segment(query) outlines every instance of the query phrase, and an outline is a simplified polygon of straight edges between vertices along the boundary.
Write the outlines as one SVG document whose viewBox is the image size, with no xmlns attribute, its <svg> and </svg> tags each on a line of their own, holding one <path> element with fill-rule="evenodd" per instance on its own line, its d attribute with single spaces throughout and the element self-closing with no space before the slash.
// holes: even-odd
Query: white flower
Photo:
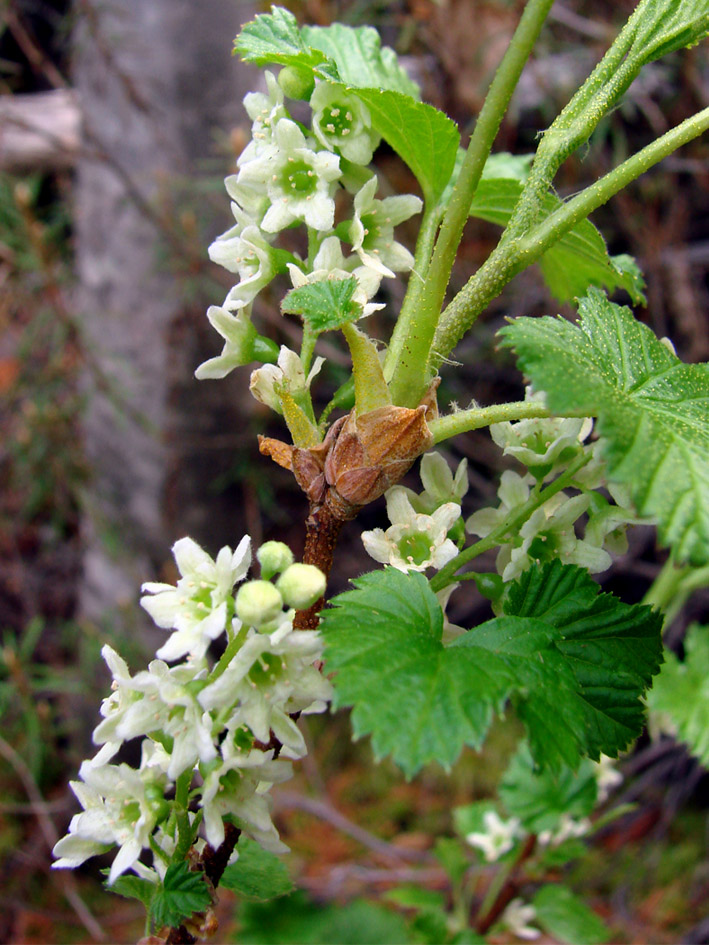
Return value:
<svg viewBox="0 0 709 945">
<path fill-rule="evenodd" d="M 282 410 L 279 390 L 287 390 L 293 397 L 308 391 L 312 382 L 324 363 L 324 358 L 316 357 L 306 379 L 304 368 L 299 355 L 282 345 L 279 355 L 277 365 L 268 364 L 252 372 L 250 380 L 250 390 L 255 399 L 281 414 Z"/>
<path fill-rule="evenodd" d="M 211 641 L 224 632 L 233 604 L 231 593 L 234 585 L 245 577 L 251 563 L 250 537 L 245 536 L 233 553 L 229 547 L 222 548 L 214 560 L 190 538 L 179 539 L 172 548 L 181 577 L 176 586 L 154 582 L 143 583 L 142 590 L 147 594 L 139 601 L 159 627 L 177 630 L 155 654 L 162 659 L 173 660 L 188 654 L 198 659 L 203 657 Z"/>
<path fill-rule="evenodd" d="M 296 712 L 311 713 L 323 711 L 332 693 L 331 685 L 313 664 L 322 656 L 322 639 L 317 632 L 292 630 L 292 611 L 272 633 L 266 633 L 250 630 L 243 644 L 222 674 L 199 693 L 200 704 L 207 710 L 230 711 L 231 724 L 247 725 L 258 740 L 267 744 L 272 730 L 283 744 L 285 757 L 302 757 L 305 753 L 305 746 L 300 732 L 290 716 Z"/>
<path fill-rule="evenodd" d="M 266 71 L 265 75 L 267 87 L 267 94 L 260 92 L 249 92 L 244 99 L 244 105 L 248 115 L 252 120 L 252 140 L 242 152 L 236 164 L 241 166 L 259 156 L 273 140 L 273 128 L 280 119 L 289 117 L 284 105 L 284 96 L 276 78 L 270 71 Z"/>
<path fill-rule="evenodd" d="M 59 859 L 52 865 L 56 868 L 74 868 L 93 855 L 105 852 L 116 844 L 119 850 L 113 862 L 108 879 L 110 885 L 125 871 L 134 867 L 143 849 L 149 847 L 149 839 L 157 822 L 157 808 L 146 794 L 146 787 L 158 783 L 154 771 L 149 772 L 149 779 L 144 779 L 141 774 L 125 764 L 96 766 L 84 761 L 79 772 L 82 781 L 69 783 L 84 810 L 72 818 L 68 834 L 55 845 L 53 852 Z"/>
<path fill-rule="evenodd" d="M 357 164 L 368 164 L 381 137 L 373 130 L 369 110 L 356 96 L 348 92 L 341 86 L 326 82 L 317 85 L 310 100 L 310 105 L 313 111 L 312 128 L 316 137 L 328 150 L 337 151 L 347 160 Z"/>
<path fill-rule="evenodd" d="M 101 711 L 104 718 L 92 735 L 96 744 L 108 743 L 113 747 L 116 743 L 157 732 L 170 739 L 169 762 L 165 770 L 169 779 L 174 779 L 198 761 L 208 761 L 215 757 L 216 751 L 212 734 L 212 720 L 197 701 L 194 684 L 205 678 L 207 671 L 206 664 L 194 661 L 169 668 L 162 660 L 153 660 L 146 671 L 142 671 L 131 677 L 124 661 L 107 645 L 102 652 L 114 675 L 113 694 L 102 703 Z"/>
<path fill-rule="evenodd" d="M 576 819 L 566 812 L 561 815 L 558 826 L 555 830 L 547 830 L 541 831 L 538 835 L 538 842 L 543 846 L 557 846 L 569 839 L 575 839 L 586 835 L 592 830 L 592 824 L 588 818 Z"/>
<path fill-rule="evenodd" d="M 247 753 L 233 754 L 228 758 L 221 758 L 210 766 L 204 777 L 200 804 L 204 813 L 204 825 L 207 842 L 217 849 L 224 839 L 224 817 L 228 815 L 236 817 L 241 828 L 265 849 L 275 853 L 288 852 L 288 848 L 280 841 L 270 816 L 269 801 L 266 793 L 274 783 L 280 783 L 292 777 L 292 768 L 288 762 L 272 759 L 273 752 L 263 752 L 255 749 Z"/>
<path fill-rule="evenodd" d="M 386 492 L 387 514 L 393 525 L 385 531 L 378 529 L 361 533 L 366 552 L 377 561 L 391 565 L 404 573 L 410 570 L 423 571 L 428 567 L 441 568 L 458 553 L 457 547 L 446 535 L 461 514 L 460 506 L 454 503 L 447 503 L 441 506 L 430 515 L 415 512 L 403 488 L 396 486 Z"/>
<path fill-rule="evenodd" d="M 414 259 L 410 252 L 401 244 L 394 241 L 393 234 L 394 227 L 420 211 L 423 202 L 415 195 L 398 195 L 379 200 L 374 198 L 378 183 L 376 176 L 365 183 L 354 199 L 354 217 L 349 227 L 349 236 L 355 251 L 363 263 L 379 272 L 383 276 L 393 277 L 396 271 L 408 271 L 413 267 Z"/>
<path fill-rule="evenodd" d="M 504 454 L 514 456 L 524 465 L 530 467 L 551 466 L 576 454 L 591 432 L 593 425 L 592 418 L 531 418 L 513 422 L 503 422 L 490 425 L 490 433 L 495 443 L 502 448 Z M 533 391 L 527 386 L 525 401 L 544 403 L 544 395 Z"/>
<path fill-rule="evenodd" d="M 506 821 L 502 820 L 495 810 L 487 810 L 483 816 L 484 832 L 471 832 L 465 838 L 467 843 L 482 852 L 487 862 L 495 862 L 503 855 L 513 848 L 515 841 L 520 835 L 521 824 L 518 818 L 511 818 Z"/>
<path fill-rule="evenodd" d="M 238 183 L 264 193 L 271 204 L 260 224 L 264 232 L 275 233 L 300 219 L 311 228 L 322 231 L 330 230 L 334 222 L 335 206 L 333 196 L 336 183 L 340 176 L 339 157 L 327 151 L 316 152 L 309 147 L 300 128 L 291 120 L 282 117 L 275 126 L 272 145 L 267 146 L 261 154 L 241 166 L 238 176 Z"/>
<path fill-rule="evenodd" d="M 207 316 L 210 323 L 226 342 L 221 354 L 202 363 L 195 371 L 195 378 L 200 379 L 219 379 L 225 377 L 235 368 L 254 360 L 253 343 L 257 333 L 250 320 L 248 307 L 244 301 L 240 301 L 234 307 L 238 309 L 236 316 L 223 307 L 209 306 Z"/>
<path fill-rule="evenodd" d="M 461 506 L 463 497 L 467 493 L 469 486 L 467 475 L 467 459 L 463 459 L 459 464 L 454 477 L 446 460 L 440 452 L 428 452 L 422 457 L 420 467 L 420 475 L 424 490 L 419 494 L 410 489 L 406 488 L 406 494 L 415 510 L 419 512 L 430 513 L 440 506 L 448 502 L 453 502 Z"/>
<path fill-rule="evenodd" d="M 536 918 L 536 911 L 533 906 L 524 904 L 522 898 L 514 898 L 505 909 L 501 917 L 501 922 L 511 931 L 520 938 L 528 940 L 533 940 L 539 937 L 541 932 L 536 928 L 528 924 Z"/>
<path fill-rule="evenodd" d="M 363 307 L 362 317 L 366 317 L 373 312 L 385 308 L 384 304 L 367 302 L 378 292 L 382 277 L 381 273 L 366 265 L 355 266 L 352 262 L 359 262 L 359 257 L 355 256 L 347 259 L 343 255 L 339 239 L 335 235 L 324 239 L 313 261 L 313 270 L 306 274 L 296 264 L 289 263 L 288 268 L 294 288 L 328 279 L 333 280 L 346 279 L 353 275 L 357 281 L 357 288 L 353 294 L 352 300 Z"/>
<path fill-rule="evenodd" d="M 248 225 L 238 233 L 234 233 L 235 228 L 222 234 L 209 246 L 208 253 L 211 260 L 230 271 L 239 275 L 240 282 L 230 290 L 225 301 L 225 308 L 230 309 L 239 307 L 238 303 L 251 303 L 256 296 L 272 279 L 276 274 L 277 269 L 274 260 L 274 251 L 257 225 Z"/>
</svg>

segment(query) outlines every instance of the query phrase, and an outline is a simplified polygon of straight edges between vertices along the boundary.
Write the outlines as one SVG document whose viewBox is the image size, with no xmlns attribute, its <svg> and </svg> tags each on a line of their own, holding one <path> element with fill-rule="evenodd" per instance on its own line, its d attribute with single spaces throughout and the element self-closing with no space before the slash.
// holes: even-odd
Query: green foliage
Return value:
<svg viewBox="0 0 709 945">
<path fill-rule="evenodd" d="M 122 874 L 109 887 L 106 883 L 106 888 L 112 892 L 125 898 L 135 899 L 143 903 L 148 911 L 157 891 L 156 884 L 132 874 Z M 108 874 L 108 870 L 103 871 Z"/>
<path fill-rule="evenodd" d="M 376 29 L 367 26 L 355 28 L 335 23 L 327 27 L 304 26 L 301 32 L 306 43 L 324 52 L 335 64 L 341 81 L 352 88 L 363 88 L 384 89 L 398 92 L 415 99 L 421 97 L 418 85 L 410 78 L 399 63 L 395 51 L 388 47 L 381 48 L 381 41 Z"/>
<path fill-rule="evenodd" d="M 356 736 L 371 734 L 375 756 L 390 755 L 409 777 L 432 759 L 447 767 L 454 762 L 464 745 L 481 746 L 495 712 L 500 712 L 511 697 L 528 731 L 535 763 L 549 766 L 555 771 L 578 766 L 580 755 L 616 754 L 639 733 L 644 716 L 640 698 L 661 660 L 660 617 L 647 607 L 625 605 L 611 595 L 602 594 L 584 570 L 555 562 L 528 570 L 510 591 L 503 616 L 489 621 L 444 646 L 442 640 L 443 614 L 423 575 L 390 569 L 368 574 L 353 582 L 355 589 L 335 597 L 322 622 L 328 668 L 335 671 L 335 705 L 353 706 L 352 721 Z"/>
<path fill-rule="evenodd" d="M 345 905 L 317 906 L 308 901 L 304 894 L 297 893 L 278 903 L 277 909 L 267 904 L 245 903 L 239 914 L 240 923 L 239 942 L 245 945 L 291 945 L 295 942 L 306 942 L 310 945 L 330 945 L 335 942 L 339 945 L 399 945 L 410 940 L 403 920 L 388 909 L 363 900 L 355 900 Z"/>
<path fill-rule="evenodd" d="M 266 901 L 286 895 L 294 888 L 284 864 L 278 857 L 262 848 L 254 841 L 243 835 L 239 839 L 238 848 L 239 856 L 237 861 L 225 869 L 220 884 L 247 899 L 257 901 Z"/>
<path fill-rule="evenodd" d="M 374 127 L 410 168 L 418 180 L 427 203 L 435 203 L 441 196 L 450 180 L 455 164 L 460 138 L 456 125 L 447 115 L 428 104 L 416 101 L 398 92 L 366 89 L 357 91 L 358 97 L 369 107 Z"/>
<path fill-rule="evenodd" d="M 528 747 L 525 743 L 521 743 L 518 750 L 512 759 L 500 785 L 500 798 L 508 813 L 518 818 L 531 834 L 556 827 L 562 815 L 567 814 L 575 818 L 587 817 L 594 808 L 597 798 L 597 783 L 591 762 L 584 760 L 576 772 L 564 767 L 555 776 L 547 769 L 538 769 L 535 765 Z"/>
<path fill-rule="evenodd" d="M 353 88 L 380 88 L 399 92 L 414 99 L 419 97 L 418 86 L 406 75 L 393 50 L 387 47 L 382 48 L 379 34 L 371 27 L 353 28 L 337 23 L 327 27 L 305 27 L 301 30 L 294 15 L 283 8 L 272 6 L 270 14 L 261 14 L 244 26 L 235 41 L 234 51 L 245 61 L 263 66 L 272 64 L 295 67 L 304 70 L 310 70 L 321 79 L 342 82 Z"/>
<path fill-rule="evenodd" d="M 211 896 L 202 873 L 191 872 L 186 861 L 169 865 L 165 875 L 162 886 L 155 894 L 151 904 L 151 915 L 157 927 L 167 925 L 174 926 L 179 925 L 182 920 L 196 912 L 203 911 L 211 905 Z"/>
<path fill-rule="evenodd" d="M 647 327 L 636 321 L 629 309 L 611 304 L 599 290 L 592 290 L 579 306 L 581 317 L 577 326 L 561 318 L 518 318 L 502 330 L 503 345 L 515 348 L 521 369 L 529 376 L 537 389 L 545 392 L 550 409 L 561 415 L 597 416 L 610 480 L 627 483 L 640 514 L 658 519 L 661 539 L 672 546 L 679 560 L 688 559 L 695 565 L 709 562 L 709 364 L 684 364 Z"/>
<path fill-rule="evenodd" d="M 650 712 L 657 717 L 661 727 L 675 732 L 678 739 L 686 744 L 689 749 L 705 767 L 709 765 L 709 628 L 694 624 L 688 629 L 684 642 L 685 656 L 683 662 L 671 651 L 665 650 L 665 662 L 647 698 Z"/>
<path fill-rule="evenodd" d="M 628 56 L 637 59 L 640 64 L 646 64 L 679 49 L 694 46 L 709 35 L 709 12 L 705 0 L 644 0 L 637 7 L 630 22 L 635 27 L 633 31 L 633 41 Z"/>
<path fill-rule="evenodd" d="M 549 933 L 560 941 L 572 945 L 582 942 L 591 945 L 608 941 L 610 932 L 606 925 L 595 912 L 594 912 L 565 886 L 550 884 L 540 887 L 531 902 L 536 910 L 536 921 Z"/>
<path fill-rule="evenodd" d="M 354 276 L 342 279 L 326 279 L 291 289 L 283 299 L 281 306 L 283 313 L 302 315 L 304 321 L 313 331 L 320 332 L 339 328 L 344 324 L 357 320 L 362 314 L 362 306 L 351 299 L 358 286 Z"/>
<path fill-rule="evenodd" d="M 588 219 L 580 222 L 543 255 L 539 263 L 545 281 L 551 293 L 560 301 L 566 301 L 585 294 L 592 285 L 605 288 L 610 292 L 620 288 L 626 290 L 635 303 L 644 302 L 643 290 L 644 282 L 637 266 L 627 256 L 609 257 L 604 239 L 594 225 Z M 505 176 L 492 177 L 492 166 L 481 179 L 471 206 L 470 215 L 503 226 L 508 224 L 523 188 L 518 166 L 501 166 Z M 544 216 L 550 216 L 563 203 L 549 192 L 542 202 Z M 518 173 L 516 177 L 509 176 L 514 171 Z"/>
</svg>

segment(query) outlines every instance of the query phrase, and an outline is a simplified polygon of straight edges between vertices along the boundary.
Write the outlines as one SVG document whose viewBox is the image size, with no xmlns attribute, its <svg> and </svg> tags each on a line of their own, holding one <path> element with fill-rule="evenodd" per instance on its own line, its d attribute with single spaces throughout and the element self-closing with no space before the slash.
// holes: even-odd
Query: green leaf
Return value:
<svg viewBox="0 0 709 945">
<path fill-rule="evenodd" d="M 435 203 L 443 192 L 453 173 L 460 137 L 455 123 L 444 113 L 430 105 L 415 101 L 408 96 L 395 91 L 374 89 L 357 89 L 356 94 L 370 110 L 373 126 L 409 167 L 418 180 L 427 203 Z"/>
<path fill-rule="evenodd" d="M 162 885 L 155 894 L 151 907 L 151 914 L 157 926 L 175 926 L 194 913 L 206 910 L 211 905 L 211 896 L 203 874 L 191 871 L 185 861 L 168 866 Z"/>
<path fill-rule="evenodd" d="M 368 574 L 353 582 L 356 588 L 334 598 L 322 621 L 328 671 L 335 671 L 335 706 L 353 706 L 352 721 L 355 736 L 371 735 L 375 756 L 391 755 L 409 777 L 433 759 L 446 767 L 453 763 L 464 745 L 481 746 L 494 713 L 502 710 L 510 696 L 527 728 L 534 761 L 560 771 L 564 765 L 577 768 L 580 755 L 615 754 L 639 733 L 644 716 L 640 697 L 660 659 L 660 616 L 645 607 L 631 607 L 608 595 L 598 594 L 598 587 L 584 570 L 555 563 L 529 570 L 509 592 L 505 614 L 455 639 L 447 648 L 441 642 L 443 617 L 440 606 L 421 573 L 404 574 L 392 568 Z"/>
<path fill-rule="evenodd" d="M 594 945 L 608 941 L 611 932 L 601 918 L 567 888 L 560 885 L 548 884 L 538 890 L 531 901 L 536 911 L 536 921 L 550 934 L 561 941 L 573 945 L 581 942 Z"/>
<path fill-rule="evenodd" d="M 556 560 L 540 568 L 529 568 L 510 589 L 504 611 L 522 618 L 536 618 L 559 631 L 556 647 L 575 676 L 579 687 L 579 707 L 584 718 L 584 742 L 587 754 L 597 759 L 601 753 L 615 756 L 639 734 L 644 721 L 644 711 L 640 697 L 658 671 L 662 660 L 662 615 L 646 606 L 626 604 L 610 594 L 600 593 L 598 586 L 584 569 L 566 565 Z M 533 756 L 540 761 L 532 741 Z"/>
<path fill-rule="evenodd" d="M 575 818 L 586 818 L 594 808 L 597 798 L 597 784 L 592 763 L 585 760 L 576 772 L 564 767 L 554 777 L 548 769 L 538 769 L 535 765 L 528 747 L 523 741 L 512 759 L 503 777 L 500 787 L 500 798 L 509 814 L 518 818 L 530 833 L 556 829 L 563 814 L 567 814 Z"/>
<path fill-rule="evenodd" d="M 629 484 L 638 513 L 658 519 L 661 540 L 672 546 L 678 559 L 701 565 L 709 561 L 709 364 L 684 364 L 625 308 L 613 304 L 595 289 L 579 305 L 581 317 L 577 326 L 561 318 L 518 318 L 501 331 L 504 345 L 515 348 L 521 369 L 546 396 L 549 407 L 560 415 L 597 416 L 610 480 Z"/>
<path fill-rule="evenodd" d="M 463 849 L 459 840 L 445 836 L 437 838 L 433 851 L 434 855 L 443 868 L 453 884 L 458 884 L 470 865 L 470 861 Z"/>
<path fill-rule="evenodd" d="M 304 894 L 299 892 L 278 903 L 276 909 L 272 904 L 244 903 L 239 913 L 239 942 L 243 945 L 289 945 L 306 942 L 311 945 L 399 945 L 409 940 L 404 922 L 401 917 L 381 906 L 359 899 L 344 905 L 338 904 L 318 906 L 308 901 Z"/>
<path fill-rule="evenodd" d="M 340 79 L 335 66 L 321 50 L 311 48 L 304 42 L 295 16 L 284 8 L 273 6 L 270 14 L 260 14 L 243 26 L 234 43 L 234 52 L 240 56 L 243 61 L 262 66 L 271 64 L 286 65 L 309 68 L 322 77 L 336 81 Z"/>
<path fill-rule="evenodd" d="M 677 50 L 693 46 L 709 36 L 709 12 L 705 0 L 646 0 L 636 8 L 632 20 L 636 27 L 633 43 L 628 54 L 629 57 L 638 59 L 639 63 L 646 64 Z"/>
<path fill-rule="evenodd" d="M 675 732 L 677 739 L 685 743 L 691 752 L 705 767 L 709 767 L 709 628 L 694 624 L 688 629 L 684 642 L 685 657 L 682 662 L 668 649 L 665 653 L 665 662 L 647 698 L 650 713 L 656 717 L 660 727 Z"/>
<path fill-rule="evenodd" d="M 603 237 L 588 219 L 578 224 L 543 255 L 539 263 L 542 274 L 551 293 L 561 302 L 584 295 L 591 286 L 603 287 L 610 292 L 620 288 L 626 290 L 635 304 L 645 301 L 642 291 L 644 284 L 640 270 L 629 256 L 610 257 Z M 506 227 L 522 191 L 522 178 L 507 173 L 499 177 L 482 177 L 471 206 L 470 215 Z M 562 202 L 552 194 L 547 194 L 543 201 L 543 215 L 548 216 L 561 206 Z M 522 172 L 521 165 L 516 171 Z"/>
<path fill-rule="evenodd" d="M 416 99 L 420 98 L 419 86 L 410 79 L 400 64 L 395 52 L 389 47 L 381 48 L 381 39 L 376 30 L 368 26 L 356 28 L 337 23 L 327 27 L 304 26 L 300 32 L 306 44 L 325 53 L 335 64 L 342 82 L 353 88 L 380 88 L 399 92 Z"/>
<path fill-rule="evenodd" d="M 341 279 L 325 279 L 292 289 L 287 293 L 281 304 L 281 308 L 284 313 L 301 315 L 310 328 L 317 332 L 321 332 L 338 328 L 361 317 L 363 309 L 361 305 L 352 299 L 357 287 L 357 279 L 353 276 Z"/>
<path fill-rule="evenodd" d="M 275 855 L 265 850 L 256 842 L 242 835 L 238 844 L 238 860 L 226 868 L 221 879 L 220 885 L 237 893 L 246 899 L 258 901 L 266 901 L 289 894 L 294 888 L 284 863 Z"/>
<path fill-rule="evenodd" d="M 144 906 L 148 909 L 158 888 L 155 883 L 131 874 L 123 874 L 116 879 L 112 885 L 106 884 L 106 888 L 111 892 L 126 898 L 136 899 L 142 902 Z"/>
</svg>

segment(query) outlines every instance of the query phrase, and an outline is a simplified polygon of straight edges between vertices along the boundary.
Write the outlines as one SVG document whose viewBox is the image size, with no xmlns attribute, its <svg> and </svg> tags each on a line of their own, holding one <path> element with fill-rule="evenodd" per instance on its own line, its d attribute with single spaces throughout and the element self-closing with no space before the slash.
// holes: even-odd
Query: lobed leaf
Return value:
<svg viewBox="0 0 709 945">
<path fill-rule="evenodd" d="M 317 332 L 321 332 L 338 328 L 347 323 L 357 320 L 362 314 L 362 306 L 352 299 L 357 287 L 357 279 L 353 276 L 341 279 L 325 279 L 292 289 L 285 296 L 280 306 L 284 313 L 301 315 L 310 328 Z"/>
<path fill-rule="evenodd" d="M 206 910 L 211 905 L 211 896 L 203 874 L 191 871 L 186 862 L 182 862 L 168 866 L 162 885 L 155 894 L 151 904 L 151 914 L 157 926 L 169 925 L 176 926 L 193 913 Z"/>
<path fill-rule="evenodd" d="M 640 64 L 646 64 L 677 50 L 694 46 L 709 36 L 709 11 L 705 0 L 643 0 L 636 9 L 631 21 L 636 26 L 632 45 L 628 55 L 637 58 Z"/>
<path fill-rule="evenodd" d="M 310 69 L 316 74 L 335 81 L 340 79 L 335 67 L 322 50 L 311 48 L 304 42 L 295 16 L 284 8 L 272 6 L 270 14 L 260 14 L 243 26 L 234 43 L 234 52 L 240 56 L 243 61 L 262 66 L 272 64 L 287 65 Z"/>
<path fill-rule="evenodd" d="M 701 565 L 709 560 L 709 364 L 684 364 L 648 328 L 635 319 L 629 309 L 611 304 L 599 290 L 592 290 L 579 304 L 581 319 L 577 326 L 561 318 L 518 318 L 502 330 L 503 345 L 515 348 L 521 369 L 546 396 L 550 409 L 561 415 L 597 416 L 610 480 L 628 484 L 639 514 L 657 519 L 661 540 L 672 546 L 678 559 Z"/>
<path fill-rule="evenodd" d="M 328 670 L 335 671 L 335 706 L 353 706 L 352 721 L 355 736 L 370 735 L 376 756 L 390 755 L 409 777 L 431 760 L 450 766 L 465 745 L 478 748 L 486 736 L 494 712 L 500 712 L 511 697 L 527 729 L 534 762 L 557 771 L 577 767 L 581 755 L 615 754 L 639 733 L 644 718 L 640 697 L 660 662 L 660 617 L 646 607 L 631 607 L 608 595 L 601 595 L 584 570 L 555 563 L 528 571 L 509 594 L 505 614 L 442 646 L 443 613 L 424 576 L 391 569 L 370 573 L 353 582 L 356 589 L 337 596 L 322 620 Z"/>
</svg>

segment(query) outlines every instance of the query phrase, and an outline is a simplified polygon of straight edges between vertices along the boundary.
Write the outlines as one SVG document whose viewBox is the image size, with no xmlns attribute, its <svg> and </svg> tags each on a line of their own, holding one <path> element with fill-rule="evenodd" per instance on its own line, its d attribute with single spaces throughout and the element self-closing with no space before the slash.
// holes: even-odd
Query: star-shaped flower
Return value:
<svg viewBox="0 0 709 945">
<path fill-rule="evenodd" d="M 354 200 L 354 217 L 349 225 L 348 232 L 353 248 L 363 263 L 384 276 L 392 277 L 398 271 L 408 271 L 413 267 L 414 257 L 402 244 L 395 241 L 393 233 L 394 227 L 420 211 L 422 207 L 422 201 L 414 195 L 396 195 L 380 200 L 375 198 L 378 182 L 377 176 L 372 176 L 357 193 Z"/>
<path fill-rule="evenodd" d="M 379 142 L 380 137 L 373 129 L 369 110 L 356 96 L 348 92 L 341 86 L 323 81 L 317 85 L 310 100 L 310 105 L 313 111 L 312 122 L 313 133 L 323 146 L 329 150 L 339 152 L 345 159 L 354 163 L 366 165 L 371 161 L 374 150 Z"/>
</svg>

